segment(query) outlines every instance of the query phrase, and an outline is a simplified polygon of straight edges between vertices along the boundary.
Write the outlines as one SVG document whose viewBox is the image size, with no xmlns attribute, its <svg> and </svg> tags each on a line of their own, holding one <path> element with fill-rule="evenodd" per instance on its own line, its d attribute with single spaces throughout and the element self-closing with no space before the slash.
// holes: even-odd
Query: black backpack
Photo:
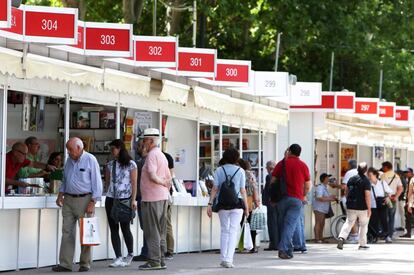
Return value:
<svg viewBox="0 0 414 275">
<path fill-rule="evenodd" d="M 283 199 L 283 198 L 287 196 L 287 192 L 286 173 L 286 168 L 285 161 L 283 158 L 282 163 L 282 175 L 278 177 L 277 177 L 275 182 L 270 184 L 270 191 L 269 189 L 270 197 L 270 201 L 274 203 L 276 203 Z"/>
<path fill-rule="evenodd" d="M 239 172 L 240 168 L 238 168 L 234 174 L 230 177 L 227 174 L 223 166 L 222 168 L 225 175 L 225 181 L 221 183 L 220 188 L 219 194 L 217 198 L 213 207 L 213 212 L 217 212 L 222 209 L 227 210 L 238 208 L 240 205 L 240 200 L 238 196 L 239 193 L 236 192 L 235 187 L 233 180 L 236 174 Z"/>
</svg>

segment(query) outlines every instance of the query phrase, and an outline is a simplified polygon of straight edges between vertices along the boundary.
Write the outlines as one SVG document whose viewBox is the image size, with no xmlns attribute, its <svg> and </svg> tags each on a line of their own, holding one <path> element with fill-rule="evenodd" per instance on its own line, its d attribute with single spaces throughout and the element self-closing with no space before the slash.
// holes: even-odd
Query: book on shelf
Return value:
<svg viewBox="0 0 414 275">
<path fill-rule="evenodd" d="M 83 129 L 86 128 L 90 128 L 90 123 L 89 112 L 85 111 L 77 111 L 75 117 L 76 117 L 76 121 L 75 128 Z"/>
<path fill-rule="evenodd" d="M 100 127 L 99 112 L 95 111 L 89 113 L 90 119 L 90 128 L 98 128 Z"/>
<path fill-rule="evenodd" d="M 99 113 L 100 119 L 100 128 L 105 128 L 103 129 L 110 128 L 115 128 L 115 114 L 116 113 L 107 111 L 103 111 Z"/>
</svg>

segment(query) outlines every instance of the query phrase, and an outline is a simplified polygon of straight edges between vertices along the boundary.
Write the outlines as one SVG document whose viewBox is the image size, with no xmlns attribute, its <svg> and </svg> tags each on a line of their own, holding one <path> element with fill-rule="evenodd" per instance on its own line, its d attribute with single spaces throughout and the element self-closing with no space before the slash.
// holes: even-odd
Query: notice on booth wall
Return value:
<svg viewBox="0 0 414 275">
<path fill-rule="evenodd" d="M 183 165 L 185 164 L 186 154 L 186 150 L 182 148 L 181 149 L 177 149 L 175 150 L 174 161 L 177 164 Z"/>
<path fill-rule="evenodd" d="M 134 132 L 137 137 L 141 136 L 143 133 L 145 129 L 150 128 L 152 127 L 153 121 L 153 114 L 150 112 L 135 112 L 134 115 Z"/>
</svg>

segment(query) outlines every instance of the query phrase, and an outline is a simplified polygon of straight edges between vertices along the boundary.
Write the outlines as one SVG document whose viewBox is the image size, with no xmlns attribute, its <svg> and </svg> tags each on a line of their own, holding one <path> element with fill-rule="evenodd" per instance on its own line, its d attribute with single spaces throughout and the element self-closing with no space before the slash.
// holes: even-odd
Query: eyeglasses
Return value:
<svg viewBox="0 0 414 275">
<path fill-rule="evenodd" d="M 19 150 L 13 150 L 17 152 L 18 152 L 23 155 L 26 156 L 28 153 L 23 152 Z"/>
</svg>

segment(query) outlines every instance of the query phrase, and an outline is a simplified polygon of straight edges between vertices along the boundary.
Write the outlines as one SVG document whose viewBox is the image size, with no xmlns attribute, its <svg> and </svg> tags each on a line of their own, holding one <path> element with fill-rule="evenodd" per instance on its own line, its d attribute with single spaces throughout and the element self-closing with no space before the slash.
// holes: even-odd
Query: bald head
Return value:
<svg viewBox="0 0 414 275">
<path fill-rule="evenodd" d="M 82 141 L 81 139 L 77 137 L 72 137 L 74 138 L 70 138 L 66 144 L 66 147 L 69 155 L 71 159 L 76 160 L 78 160 L 81 155 L 82 155 L 84 146 Z"/>
</svg>

